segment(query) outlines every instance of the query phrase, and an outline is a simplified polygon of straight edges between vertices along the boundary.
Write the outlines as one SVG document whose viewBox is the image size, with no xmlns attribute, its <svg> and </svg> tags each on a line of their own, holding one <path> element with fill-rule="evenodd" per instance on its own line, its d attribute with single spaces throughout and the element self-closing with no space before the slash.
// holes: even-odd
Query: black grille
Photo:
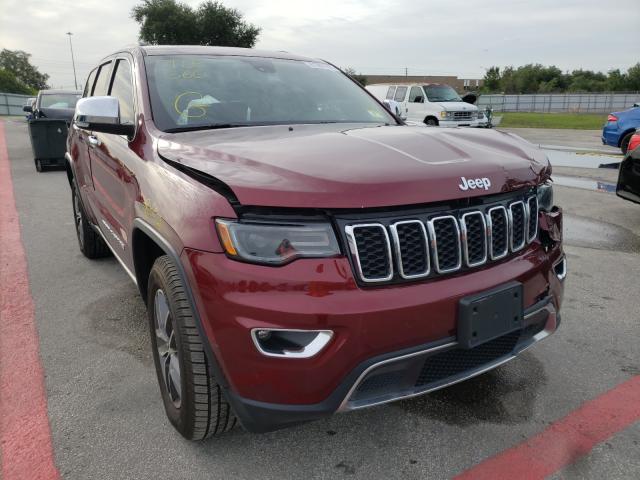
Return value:
<svg viewBox="0 0 640 480">
<path fill-rule="evenodd" d="M 421 222 L 416 221 L 409 223 L 404 223 L 396 225 L 397 236 L 400 255 L 400 260 L 402 268 L 402 273 L 406 276 L 422 275 L 428 273 L 429 268 L 428 259 L 428 253 L 426 243 L 425 232 Z"/>
<path fill-rule="evenodd" d="M 532 241 L 537 235 L 538 215 L 538 208 L 537 201 L 536 197 L 531 197 L 528 201 L 529 212 L 528 235 L 528 241 Z"/>
<path fill-rule="evenodd" d="M 495 203 L 452 211 L 438 212 L 433 209 L 428 212 L 413 211 L 403 215 L 385 216 L 370 223 L 354 224 L 349 220 L 338 219 L 344 227 L 348 238 L 353 261 L 360 274 L 359 279 L 367 283 L 396 282 L 447 273 L 484 264 L 490 251 L 492 260 L 503 258 L 510 252 L 518 251 L 534 239 L 535 235 L 527 235 L 528 231 L 536 229 L 537 221 L 526 216 L 529 211 L 537 213 L 536 197 L 519 195 Z M 461 238 L 462 226 L 466 232 L 466 237 Z M 431 260 L 436 267 L 431 269 Z"/>
<path fill-rule="evenodd" d="M 491 210 L 490 215 L 492 226 L 492 253 L 494 257 L 499 257 L 505 254 L 508 248 L 508 219 L 506 210 L 502 208 Z"/>
<path fill-rule="evenodd" d="M 510 208 L 512 217 L 512 247 L 515 251 L 524 245 L 526 232 L 525 233 L 526 226 L 525 219 L 526 217 L 524 204 L 520 201 L 515 203 L 511 204 Z"/>
<path fill-rule="evenodd" d="M 351 397 L 351 400 L 357 400 L 374 397 L 378 395 L 396 390 L 401 379 L 401 375 L 396 371 L 373 374 L 365 379 L 357 388 Z"/>
<path fill-rule="evenodd" d="M 512 352 L 516 345 L 521 333 L 520 331 L 516 331 L 495 339 L 468 350 L 460 349 L 455 349 L 436 354 L 427 358 L 415 384 L 416 387 L 421 387 L 462 373 L 466 371 L 472 370 L 494 361 Z"/>
<path fill-rule="evenodd" d="M 439 218 L 432 221 L 433 231 L 438 251 L 433 253 L 437 258 L 439 271 L 455 269 L 460 265 L 460 242 L 457 225 L 457 221 L 451 216 L 446 218 Z"/>
<path fill-rule="evenodd" d="M 482 263 L 486 260 L 486 231 L 484 217 L 482 213 L 478 212 L 473 213 L 465 216 L 464 221 L 466 229 L 466 238 L 467 258 L 468 264 L 472 265 Z"/>
<path fill-rule="evenodd" d="M 390 272 L 390 261 L 388 249 L 387 237 L 383 226 L 362 226 L 354 228 L 354 235 L 362 274 L 365 279 L 383 279 L 389 276 Z"/>
</svg>

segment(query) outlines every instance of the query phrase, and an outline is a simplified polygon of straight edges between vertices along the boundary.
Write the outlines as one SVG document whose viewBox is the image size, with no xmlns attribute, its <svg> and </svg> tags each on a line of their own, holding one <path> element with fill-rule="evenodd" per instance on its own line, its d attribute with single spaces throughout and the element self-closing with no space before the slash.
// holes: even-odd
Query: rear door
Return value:
<svg viewBox="0 0 640 480">
<path fill-rule="evenodd" d="M 129 166 L 136 154 L 129 148 L 130 139 L 122 135 L 93 132 L 89 141 L 92 179 L 96 204 L 99 217 L 99 226 L 107 241 L 126 264 L 130 267 L 131 261 L 129 237 L 137 188 L 137 182 Z M 134 87 L 131 58 L 126 57 L 115 58 L 111 74 L 106 83 L 100 82 L 100 91 L 96 82 L 96 94 L 115 96 L 119 101 L 121 123 L 135 125 L 135 117 L 136 107 L 134 99 Z"/>
</svg>

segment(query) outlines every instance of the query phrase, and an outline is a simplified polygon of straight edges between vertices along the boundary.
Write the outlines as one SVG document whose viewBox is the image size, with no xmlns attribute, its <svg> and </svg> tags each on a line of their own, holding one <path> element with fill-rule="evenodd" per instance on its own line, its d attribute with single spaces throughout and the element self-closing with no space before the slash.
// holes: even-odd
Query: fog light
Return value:
<svg viewBox="0 0 640 480">
<path fill-rule="evenodd" d="M 567 267 L 566 256 L 563 256 L 560 261 L 555 264 L 553 268 L 554 272 L 559 280 L 563 282 L 567 275 Z"/>
<path fill-rule="evenodd" d="M 270 332 L 267 330 L 257 330 L 256 335 L 258 339 L 262 341 L 267 340 L 271 337 L 271 332 Z"/>
<path fill-rule="evenodd" d="M 258 328 L 251 331 L 251 337 L 258 351 L 264 355 L 274 357 L 299 358 L 309 358 L 314 356 L 320 352 L 329 342 L 334 334 L 331 330 L 300 330 L 278 329 L 266 329 Z"/>
</svg>

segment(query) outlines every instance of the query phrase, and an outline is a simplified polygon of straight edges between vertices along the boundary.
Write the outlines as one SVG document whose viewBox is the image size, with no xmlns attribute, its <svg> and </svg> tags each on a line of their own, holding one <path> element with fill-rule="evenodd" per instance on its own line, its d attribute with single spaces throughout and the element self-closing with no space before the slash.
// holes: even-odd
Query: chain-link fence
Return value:
<svg viewBox="0 0 640 480">
<path fill-rule="evenodd" d="M 0 93 L 0 116 L 15 115 L 23 115 L 24 113 L 22 109 L 26 103 L 28 98 L 32 98 L 32 96 L 7 93 Z"/>
<path fill-rule="evenodd" d="M 497 112 L 557 112 L 590 113 L 606 113 L 624 110 L 631 107 L 636 103 L 640 103 L 640 92 L 633 93 L 589 93 L 545 94 L 495 95 L 491 94 L 479 96 L 477 104 L 479 108 L 484 109 L 490 107 Z"/>
</svg>

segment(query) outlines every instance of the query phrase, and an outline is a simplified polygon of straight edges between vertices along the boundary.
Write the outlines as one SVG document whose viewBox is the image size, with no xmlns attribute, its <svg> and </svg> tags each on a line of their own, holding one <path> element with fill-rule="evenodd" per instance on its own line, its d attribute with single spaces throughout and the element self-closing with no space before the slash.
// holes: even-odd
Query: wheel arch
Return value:
<svg viewBox="0 0 640 480">
<path fill-rule="evenodd" d="M 437 117 L 433 115 L 427 115 L 424 119 L 423 123 L 427 124 L 427 122 L 430 118 L 431 119 L 435 120 L 437 126 L 439 125 L 439 121 Z"/>
<path fill-rule="evenodd" d="M 225 390 L 229 390 L 229 384 L 212 349 L 209 337 L 204 329 L 187 275 L 178 253 L 173 247 L 158 231 L 145 221 L 140 218 L 136 218 L 133 223 L 132 240 L 132 251 L 136 280 L 142 297 L 147 305 L 147 290 L 149 274 L 154 262 L 159 256 L 167 255 L 175 265 L 193 313 L 198 332 L 203 341 L 203 347 L 212 367 L 215 380 Z M 227 397 L 233 407 L 235 402 Z"/>
<path fill-rule="evenodd" d="M 621 133 L 618 138 L 617 145 L 619 148 L 620 146 L 621 148 L 623 139 L 630 133 L 634 133 L 636 131 L 636 127 L 631 127 Z"/>
</svg>

